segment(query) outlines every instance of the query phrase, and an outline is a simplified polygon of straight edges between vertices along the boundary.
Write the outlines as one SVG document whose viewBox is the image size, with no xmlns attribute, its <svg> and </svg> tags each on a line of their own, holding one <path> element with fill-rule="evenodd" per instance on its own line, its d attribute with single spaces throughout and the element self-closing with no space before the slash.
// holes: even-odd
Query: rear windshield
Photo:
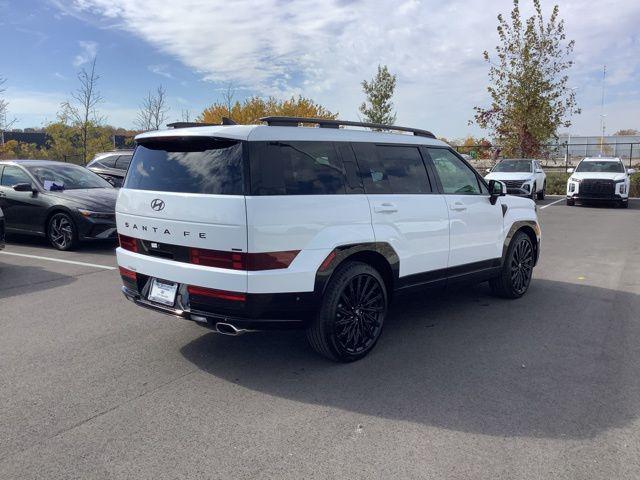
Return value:
<svg viewBox="0 0 640 480">
<path fill-rule="evenodd" d="M 237 141 L 204 138 L 198 139 L 192 138 L 163 139 L 144 142 L 138 145 L 133 156 L 123 188 L 168 192 L 233 195 L 243 195 L 243 174 L 242 143 Z"/>
</svg>

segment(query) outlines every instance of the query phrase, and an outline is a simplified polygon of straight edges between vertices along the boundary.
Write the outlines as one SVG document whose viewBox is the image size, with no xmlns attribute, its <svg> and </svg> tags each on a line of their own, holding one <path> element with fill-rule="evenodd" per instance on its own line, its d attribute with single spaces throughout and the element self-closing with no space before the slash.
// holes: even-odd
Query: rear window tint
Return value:
<svg viewBox="0 0 640 480">
<path fill-rule="evenodd" d="M 354 147 L 360 168 L 365 189 L 368 194 L 420 194 L 432 192 L 426 169 L 418 147 L 402 146 L 394 146 L 363 144 L 354 143 Z"/>
<path fill-rule="evenodd" d="M 192 138 L 156 140 L 139 144 L 135 151 L 123 188 L 168 192 L 234 195 L 243 195 L 243 147 L 242 142 L 202 138 L 200 139 Z"/>
<path fill-rule="evenodd" d="M 111 168 L 113 168 L 115 162 L 118 157 L 113 155 L 109 156 L 107 156 L 97 160 L 92 161 L 89 165 L 90 166 L 96 166 L 100 167 L 101 166 Z"/>
<path fill-rule="evenodd" d="M 115 168 L 123 170 L 127 170 L 131 161 L 132 157 L 131 155 L 121 155 L 123 156 L 119 156 L 115 164 Z"/>
<path fill-rule="evenodd" d="M 251 153 L 251 194 L 256 195 L 308 195 L 345 194 L 345 175 L 342 163 L 338 157 L 333 142 L 296 142 L 284 141 L 282 142 L 256 142 Z"/>
</svg>

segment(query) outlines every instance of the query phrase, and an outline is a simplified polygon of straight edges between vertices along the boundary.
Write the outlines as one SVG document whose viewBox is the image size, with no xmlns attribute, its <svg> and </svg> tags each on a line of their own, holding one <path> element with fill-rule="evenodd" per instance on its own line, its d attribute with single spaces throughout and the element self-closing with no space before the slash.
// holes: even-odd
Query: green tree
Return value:
<svg viewBox="0 0 640 480">
<path fill-rule="evenodd" d="M 364 80 L 361 85 L 366 96 L 366 101 L 362 103 L 359 109 L 364 116 L 366 122 L 388 125 L 393 125 L 396 120 L 396 114 L 394 110 L 394 106 L 391 100 L 393 96 L 396 85 L 396 75 L 390 73 L 386 65 L 382 66 L 378 65 L 377 75 L 370 81 Z"/>
<path fill-rule="evenodd" d="M 491 98 L 491 105 L 487 107 L 475 107 L 475 122 L 482 128 L 490 129 L 506 155 L 519 155 L 525 157 L 533 157 L 540 154 L 544 144 L 553 138 L 557 138 L 558 127 L 569 127 L 571 114 L 581 113 L 576 104 L 575 93 L 568 85 L 568 69 L 574 64 L 570 59 L 575 41 L 567 41 L 563 20 L 559 19 L 559 7 L 555 5 L 550 16 L 545 22 L 539 0 L 533 0 L 535 14 L 523 21 L 521 17 L 518 0 L 514 0 L 509 20 L 505 19 L 502 14 L 498 15 L 498 33 L 500 42 L 496 49 L 496 62 L 485 50 L 484 58 L 490 64 L 489 75 L 490 84 L 487 89 Z"/>
<path fill-rule="evenodd" d="M 36 144 L 23 142 L 19 142 L 15 140 L 9 140 L 0 145 L 0 159 L 43 159 L 47 158 L 47 150 L 42 150 L 37 148 Z"/>
<path fill-rule="evenodd" d="M 255 96 L 245 99 L 241 104 L 238 100 L 231 106 L 228 102 L 217 102 L 204 110 L 197 120 L 206 123 L 220 124 L 223 117 L 229 117 L 238 124 L 256 124 L 260 122 L 260 118 L 266 116 L 290 116 L 312 118 L 336 119 L 337 115 L 310 99 L 300 96 L 291 98 L 287 100 L 280 100 L 273 97 L 263 98 Z"/>
</svg>

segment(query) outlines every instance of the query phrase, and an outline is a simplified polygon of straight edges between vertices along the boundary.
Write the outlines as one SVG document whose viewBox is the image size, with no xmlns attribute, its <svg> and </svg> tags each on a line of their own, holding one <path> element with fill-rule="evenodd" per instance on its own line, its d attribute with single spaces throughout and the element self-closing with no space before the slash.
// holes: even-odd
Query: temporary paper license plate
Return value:
<svg viewBox="0 0 640 480">
<path fill-rule="evenodd" d="M 155 302 L 165 305 L 170 306 L 174 305 L 178 284 L 176 283 L 153 278 L 148 297 L 149 300 Z"/>
</svg>

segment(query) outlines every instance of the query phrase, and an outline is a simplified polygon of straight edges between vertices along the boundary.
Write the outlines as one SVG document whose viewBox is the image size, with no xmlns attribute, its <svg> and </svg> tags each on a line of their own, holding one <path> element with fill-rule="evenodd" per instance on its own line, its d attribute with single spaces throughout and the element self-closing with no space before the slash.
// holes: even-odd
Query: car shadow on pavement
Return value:
<svg viewBox="0 0 640 480">
<path fill-rule="evenodd" d="M 30 266 L 5 263 L 0 255 L 0 300 L 15 296 L 23 295 L 48 289 L 71 283 L 76 279 L 72 276 L 50 271 L 45 268 Z M 2 319 L 3 309 L 0 303 L 0 319 Z"/>
<path fill-rule="evenodd" d="M 37 236 L 25 235 L 12 233 L 7 235 L 7 244 L 14 244 L 20 246 L 41 249 L 44 255 L 46 251 L 53 252 L 58 252 L 49 242 L 46 238 Z M 118 241 L 111 239 L 105 240 L 96 240 L 84 242 L 80 242 L 74 251 L 81 253 L 89 253 L 107 256 L 113 256 Z"/>
<path fill-rule="evenodd" d="M 207 333 L 181 348 L 184 357 L 210 374 L 249 389 L 296 401 L 326 406 L 378 417 L 424 424 L 446 429 L 504 437 L 590 438 L 605 430 L 626 425 L 638 416 L 640 399 L 640 350 L 640 322 L 636 322 L 640 304 L 639 295 L 583 285 L 535 279 L 527 295 L 515 302 L 491 297 L 486 284 L 438 294 L 430 294 L 402 300 L 393 306 L 378 345 L 367 358 L 351 364 L 334 364 L 315 355 L 304 341 L 304 332 L 276 332 L 230 337 Z"/>
</svg>

